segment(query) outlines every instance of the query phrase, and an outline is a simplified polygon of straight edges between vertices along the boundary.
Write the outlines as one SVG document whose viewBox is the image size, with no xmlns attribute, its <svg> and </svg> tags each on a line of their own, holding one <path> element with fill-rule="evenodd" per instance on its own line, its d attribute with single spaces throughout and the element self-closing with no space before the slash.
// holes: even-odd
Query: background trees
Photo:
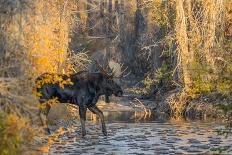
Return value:
<svg viewBox="0 0 232 155">
<path fill-rule="evenodd" d="M 73 0 L 55 0 L 49 1 L 27 0 L 0 0 L 0 74 L 1 78 L 0 105 L 2 111 L 12 113 L 17 116 L 24 114 L 27 119 L 32 116 L 28 105 L 34 108 L 36 100 L 31 96 L 33 86 L 33 82 L 37 75 L 46 72 L 66 73 L 85 69 L 90 60 L 99 60 L 104 65 L 108 65 L 109 61 L 112 64 L 123 64 L 132 73 L 127 77 L 130 79 L 149 81 L 149 88 L 162 81 L 163 85 L 173 88 L 178 87 L 185 91 L 189 95 L 193 97 L 214 92 L 223 96 L 231 96 L 232 84 L 232 4 L 231 0 L 171 0 L 167 1 L 157 0 L 81 0 L 77 1 Z"/>
</svg>

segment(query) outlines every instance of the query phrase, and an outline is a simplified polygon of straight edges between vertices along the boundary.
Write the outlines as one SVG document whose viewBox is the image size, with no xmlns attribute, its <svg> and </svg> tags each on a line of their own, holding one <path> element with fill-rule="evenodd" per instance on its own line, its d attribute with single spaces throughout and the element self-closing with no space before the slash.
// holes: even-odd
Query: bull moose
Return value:
<svg viewBox="0 0 232 155">
<path fill-rule="evenodd" d="M 102 126 L 102 131 L 105 136 L 107 135 L 107 132 L 102 111 L 96 106 L 97 101 L 101 95 L 105 95 L 106 102 L 109 102 L 109 96 L 113 95 L 120 97 L 122 96 L 123 92 L 121 88 L 113 79 L 113 74 L 109 75 L 98 63 L 97 66 L 100 72 L 91 73 L 86 71 L 83 71 L 69 75 L 62 74 L 62 75 L 46 73 L 43 74 L 36 79 L 36 84 L 42 81 L 46 81 L 46 77 L 58 77 L 63 80 L 69 81 L 62 86 L 57 82 L 52 81 L 48 81 L 44 83 L 40 83 L 42 86 L 37 87 L 36 91 L 40 94 L 39 99 L 40 104 L 45 105 L 45 108 L 40 108 L 39 114 L 42 122 L 45 127 L 45 129 L 50 135 L 50 131 L 47 124 L 47 116 L 51 107 L 47 102 L 49 99 L 57 98 L 60 103 L 68 103 L 80 106 L 79 107 L 79 111 L 81 126 L 81 131 L 83 138 L 86 134 L 85 126 L 86 116 L 86 110 L 89 109 L 93 113 L 99 116 Z"/>
</svg>

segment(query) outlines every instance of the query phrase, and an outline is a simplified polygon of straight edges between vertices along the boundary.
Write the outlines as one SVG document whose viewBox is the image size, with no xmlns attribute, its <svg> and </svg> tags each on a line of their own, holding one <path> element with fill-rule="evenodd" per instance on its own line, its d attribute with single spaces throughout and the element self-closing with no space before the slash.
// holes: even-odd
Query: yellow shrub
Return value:
<svg viewBox="0 0 232 155">
<path fill-rule="evenodd" d="M 64 69 L 64 62 L 66 59 L 68 48 L 68 44 L 70 40 L 69 35 L 70 30 L 73 22 L 71 15 L 72 12 L 76 7 L 77 2 L 71 0 L 71 1 L 60 0 L 58 1 L 47 1 L 43 1 L 35 2 L 33 12 L 30 16 L 31 17 L 26 19 L 26 23 L 23 28 L 24 34 L 24 38 L 23 43 L 27 50 L 29 59 L 32 63 L 33 68 L 33 72 L 36 76 L 45 72 L 51 72 L 55 73 L 60 72 Z"/>
<path fill-rule="evenodd" d="M 0 113 L 0 154 L 3 155 L 11 155 L 20 154 L 26 149 L 27 145 L 31 142 L 33 135 L 33 130 L 28 126 L 27 122 L 23 119 L 11 114 L 9 115 L 8 116 L 2 113 Z"/>
<path fill-rule="evenodd" d="M 142 88 L 138 87 L 134 87 L 133 86 L 132 91 L 137 94 L 142 94 L 146 95 L 150 93 L 151 89 L 151 87 L 154 83 L 155 81 L 149 77 L 148 76 L 143 80 L 140 82 L 144 84 L 144 87 Z"/>
<path fill-rule="evenodd" d="M 223 79 L 225 80 L 218 80 L 216 84 L 217 84 L 216 87 L 217 91 L 222 94 L 227 95 L 231 92 L 232 88 L 232 84 L 230 80 Z"/>
</svg>

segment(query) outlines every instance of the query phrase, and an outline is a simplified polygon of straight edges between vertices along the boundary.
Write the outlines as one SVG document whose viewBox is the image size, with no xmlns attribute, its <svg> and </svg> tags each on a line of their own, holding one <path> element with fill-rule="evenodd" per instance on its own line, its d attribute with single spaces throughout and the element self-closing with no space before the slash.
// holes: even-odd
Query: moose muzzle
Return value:
<svg viewBox="0 0 232 155">
<path fill-rule="evenodd" d="M 123 95 L 123 91 L 122 90 L 118 90 L 115 94 L 115 96 L 120 97 L 124 96 Z"/>
</svg>

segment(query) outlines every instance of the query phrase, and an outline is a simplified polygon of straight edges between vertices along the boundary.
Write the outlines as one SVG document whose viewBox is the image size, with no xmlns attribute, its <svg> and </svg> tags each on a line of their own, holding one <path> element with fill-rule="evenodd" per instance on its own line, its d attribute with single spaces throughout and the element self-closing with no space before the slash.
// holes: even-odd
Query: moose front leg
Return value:
<svg viewBox="0 0 232 155">
<path fill-rule="evenodd" d="M 88 107 L 89 110 L 95 114 L 99 116 L 97 117 L 100 117 L 102 125 L 102 131 L 105 137 L 106 135 L 107 137 L 107 132 L 105 124 L 104 116 L 102 111 L 95 105 L 95 106 Z"/>
<path fill-rule="evenodd" d="M 79 112 L 81 124 L 81 128 L 82 136 L 83 138 L 86 134 L 85 126 L 86 116 L 86 110 L 87 110 L 86 106 L 82 105 L 80 105 L 79 108 Z"/>
<path fill-rule="evenodd" d="M 106 94 L 105 97 L 105 101 L 106 103 L 110 103 L 109 95 Z"/>
</svg>

